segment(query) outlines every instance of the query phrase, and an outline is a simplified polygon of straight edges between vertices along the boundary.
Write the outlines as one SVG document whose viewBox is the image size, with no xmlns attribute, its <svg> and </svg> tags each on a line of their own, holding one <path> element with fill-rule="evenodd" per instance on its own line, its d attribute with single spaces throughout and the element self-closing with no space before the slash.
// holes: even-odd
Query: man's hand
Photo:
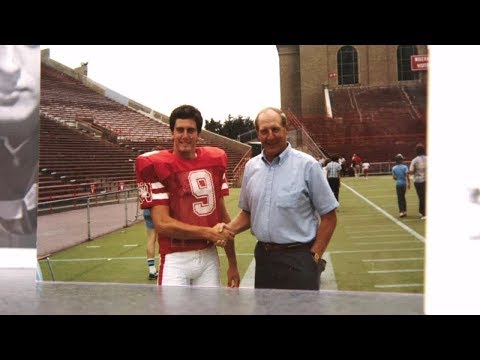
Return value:
<svg viewBox="0 0 480 360">
<path fill-rule="evenodd" d="M 227 287 L 236 288 L 234 287 L 238 288 L 240 284 L 240 278 L 238 270 L 239 269 L 235 266 L 229 266 L 228 270 L 227 271 Z"/>
<path fill-rule="evenodd" d="M 219 223 L 212 227 L 212 238 L 209 240 L 214 243 L 216 246 L 225 247 L 228 241 L 233 241 L 234 239 L 235 234 L 227 227 L 225 223 Z"/>
</svg>

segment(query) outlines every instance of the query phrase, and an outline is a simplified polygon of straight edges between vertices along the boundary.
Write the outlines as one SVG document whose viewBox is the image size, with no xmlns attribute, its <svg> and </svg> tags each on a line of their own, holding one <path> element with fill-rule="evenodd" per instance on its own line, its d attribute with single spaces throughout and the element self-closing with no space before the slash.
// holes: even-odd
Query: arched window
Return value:
<svg viewBox="0 0 480 360">
<path fill-rule="evenodd" d="M 400 45 L 397 49 L 397 61 L 398 77 L 398 81 L 418 80 L 418 72 L 412 71 L 411 68 L 411 56 L 418 54 L 416 45 Z"/>
<path fill-rule="evenodd" d="M 337 56 L 338 85 L 343 85 L 358 84 L 358 57 L 356 49 L 352 46 L 344 46 L 339 49 Z"/>
</svg>

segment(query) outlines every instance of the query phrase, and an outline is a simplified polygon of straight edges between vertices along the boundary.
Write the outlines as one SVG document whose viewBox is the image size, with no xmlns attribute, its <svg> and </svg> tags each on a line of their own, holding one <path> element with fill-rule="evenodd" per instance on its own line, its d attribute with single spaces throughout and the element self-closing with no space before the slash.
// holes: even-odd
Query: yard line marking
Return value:
<svg viewBox="0 0 480 360">
<path fill-rule="evenodd" d="M 371 214 L 357 214 L 359 215 L 355 214 L 347 214 L 341 213 L 341 216 L 344 217 L 354 218 L 359 217 L 372 217 L 376 215 L 376 214 L 372 212 Z"/>
<path fill-rule="evenodd" d="M 389 235 L 376 235 L 358 236 L 349 236 L 349 238 L 353 239 L 370 238 L 378 238 L 395 237 L 403 237 L 408 236 L 410 235 L 402 234 L 391 234 Z"/>
<path fill-rule="evenodd" d="M 360 184 L 356 184 L 354 185 L 358 185 L 363 188 L 361 189 L 365 189 L 369 190 L 369 189 L 373 190 L 377 190 L 378 188 L 378 186 L 377 185 L 373 185 L 372 183 L 372 185 Z"/>
<path fill-rule="evenodd" d="M 368 271 L 368 273 L 373 273 L 371 274 L 378 273 L 395 273 L 412 272 L 422 272 L 425 270 L 423 269 L 401 269 L 397 270 L 384 270 Z"/>
<path fill-rule="evenodd" d="M 374 196 L 369 196 L 369 198 L 390 198 L 395 199 L 395 195 L 372 195 Z"/>
<path fill-rule="evenodd" d="M 363 230 L 360 232 L 365 233 L 373 233 L 377 232 L 382 233 L 388 233 L 392 232 L 387 229 L 379 229 L 377 230 Z M 346 230 L 347 233 L 359 233 L 359 231 L 357 230 L 354 231 L 353 229 L 351 230 Z M 386 224 L 389 226 L 391 226 L 391 224 Z M 390 236 L 389 234 L 388 236 Z"/>
<path fill-rule="evenodd" d="M 125 244 L 122 246 L 127 247 L 136 247 L 139 245 L 137 244 Z"/>
<path fill-rule="evenodd" d="M 387 226 L 389 227 L 393 226 L 389 223 L 387 224 L 378 224 L 366 225 L 362 225 L 360 224 L 355 226 L 349 225 L 344 225 L 345 228 L 354 229 L 362 228 L 367 227 L 367 228 L 378 227 L 383 227 Z"/>
<path fill-rule="evenodd" d="M 110 257 L 90 258 L 86 258 L 66 259 L 50 259 L 50 262 L 68 262 L 93 261 L 104 261 L 109 259 L 112 260 L 129 260 L 146 259 L 146 255 L 142 257 Z"/>
<path fill-rule="evenodd" d="M 424 251 L 425 250 L 422 246 L 422 248 L 415 248 L 395 249 L 382 249 L 362 250 L 346 250 L 330 251 L 330 254 L 336 254 L 353 253 L 372 252 L 387 252 L 406 251 L 415 251 L 420 250 Z"/>
<path fill-rule="evenodd" d="M 375 288 L 388 288 L 413 287 L 422 287 L 425 285 L 421 284 L 417 284 L 413 283 L 415 284 L 394 284 L 378 285 L 374 285 Z"/>
<path fill-rule="evenodd" d="M 86 246 L 86 248 L 99 248 L 102 246 L 98 246 L 90 245 L 91 246 Z"/>
<path fill-rule="evenodd" d="M 377 259 L 369 259 L 361 260 L 364 262 L 378 262 L 397 261 L 403 261 L 420 260 L 424 260 L 424 257 L 416 257 L 412 258 L 395 258 Z"/>
<path fill-rule="evenodd" d="M 110 257 L 88 258 L 83 258 L 61 259 L 54 259 L 50 258 L 50 262 L 67 262 L 71 261 L 73 262 L 78 261 L 76 262 L 85 261 L 99 261 L 111 259 L 112 260 L 131 260 L 146 259 L 146 256 L 138 256 L 134 257 Z M 252 252 L 249 254 L 245 253 L 235 254 L 238 256 L 253 256 Z M 223 254 L 218 254 L 221 256 L 226 256 Z M 155 257 L 158 258 L 158 256 Z"/>
<path fill-rule="evenodd" d="M 409 243 L 414 243 L 417 241 L 389 241 L 385 242 L 362 242 L 352 243 L 355 245 L 364 245 L 381 244 L 392 244 Z"/>
<path fill-rule="evenodd" d="M 425 238 L 406 225 L 399 221 L 384 210 L 366 198 L 348 185 L 344 184 L 344 186 L 355 194 L 362 199 L 381 213 L 386 217 L 411 234 L 419 240 L 423 242 L 425 242 Z"/>
</svg>

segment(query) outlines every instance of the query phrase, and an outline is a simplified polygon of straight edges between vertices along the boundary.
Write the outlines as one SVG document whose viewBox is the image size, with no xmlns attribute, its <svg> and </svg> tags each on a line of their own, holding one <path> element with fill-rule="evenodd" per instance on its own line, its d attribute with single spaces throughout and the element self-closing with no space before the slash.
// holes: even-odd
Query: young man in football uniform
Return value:
<svg viewBox="0 0 480 360">
<path fill-rule="evenodd" d="M 223 197 L 229 194 L 226 172 L 227 156 L 223 150 L 213 147 L 196 147 L 203 124 L 203 119 L 199 110 L 189 105 L 183 105 L 173 110 L 169 119 L 173 142 L 173 149 L 148 152 L 139 156 L 135 164 L 141 209 L 150 208 L 153 221 L 159 237 L 160 264 L 158 274 L 158 285 L 188 285 L 212 287 L 220 286 L 219 260 L 216 246 L 224 247 L 228 260 L 227 281 L 229 287 L 238 287 L 240 282 L 234 246 L 234 233 L 227 229 L 223 229 L 223 224 L 231 221 Z"/>
</svg>

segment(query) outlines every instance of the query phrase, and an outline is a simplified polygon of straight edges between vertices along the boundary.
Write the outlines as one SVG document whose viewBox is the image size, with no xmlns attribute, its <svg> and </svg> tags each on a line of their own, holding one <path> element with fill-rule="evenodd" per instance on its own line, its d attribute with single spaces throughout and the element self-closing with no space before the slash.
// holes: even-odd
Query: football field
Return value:
<svg viewBox="0 0 480 360">
<path fill-rule="evenodd" d="M 367 180 L 363 178 L 356 179 L 352 177 L 342 178 L 337 227 L 325 255 L 328 262 L 326 270 L 322 275 L 321 289 L 390 292 L 423 293 L 424 274 L 425 222 L 418 216 L 418 202 L 414 187 L 407 191 L 407 217 L 399 218 L 396 198 L 395 183 L 391 176 L 370 176 Z M 148 278 L 146 259 L 146 238 L 144 222 L 140 222 L 133 225 L 57 253 L 40 262 L 44 280 L 67 281 L 157 284 Z M 253 251 L 256 241 L 249 231 L 236 235 L 235 244 L 239 271 L 241 276 L 241 287 L 253 287 L 254 262 Z M 237 201 L 240 189 L 231 189 L 226 203 L 232 217 L 238 213 Z M 223 249 L 218 248 L 221 264 L 222 283 L 226 284 L 226 257 Z"/>
</svg>

